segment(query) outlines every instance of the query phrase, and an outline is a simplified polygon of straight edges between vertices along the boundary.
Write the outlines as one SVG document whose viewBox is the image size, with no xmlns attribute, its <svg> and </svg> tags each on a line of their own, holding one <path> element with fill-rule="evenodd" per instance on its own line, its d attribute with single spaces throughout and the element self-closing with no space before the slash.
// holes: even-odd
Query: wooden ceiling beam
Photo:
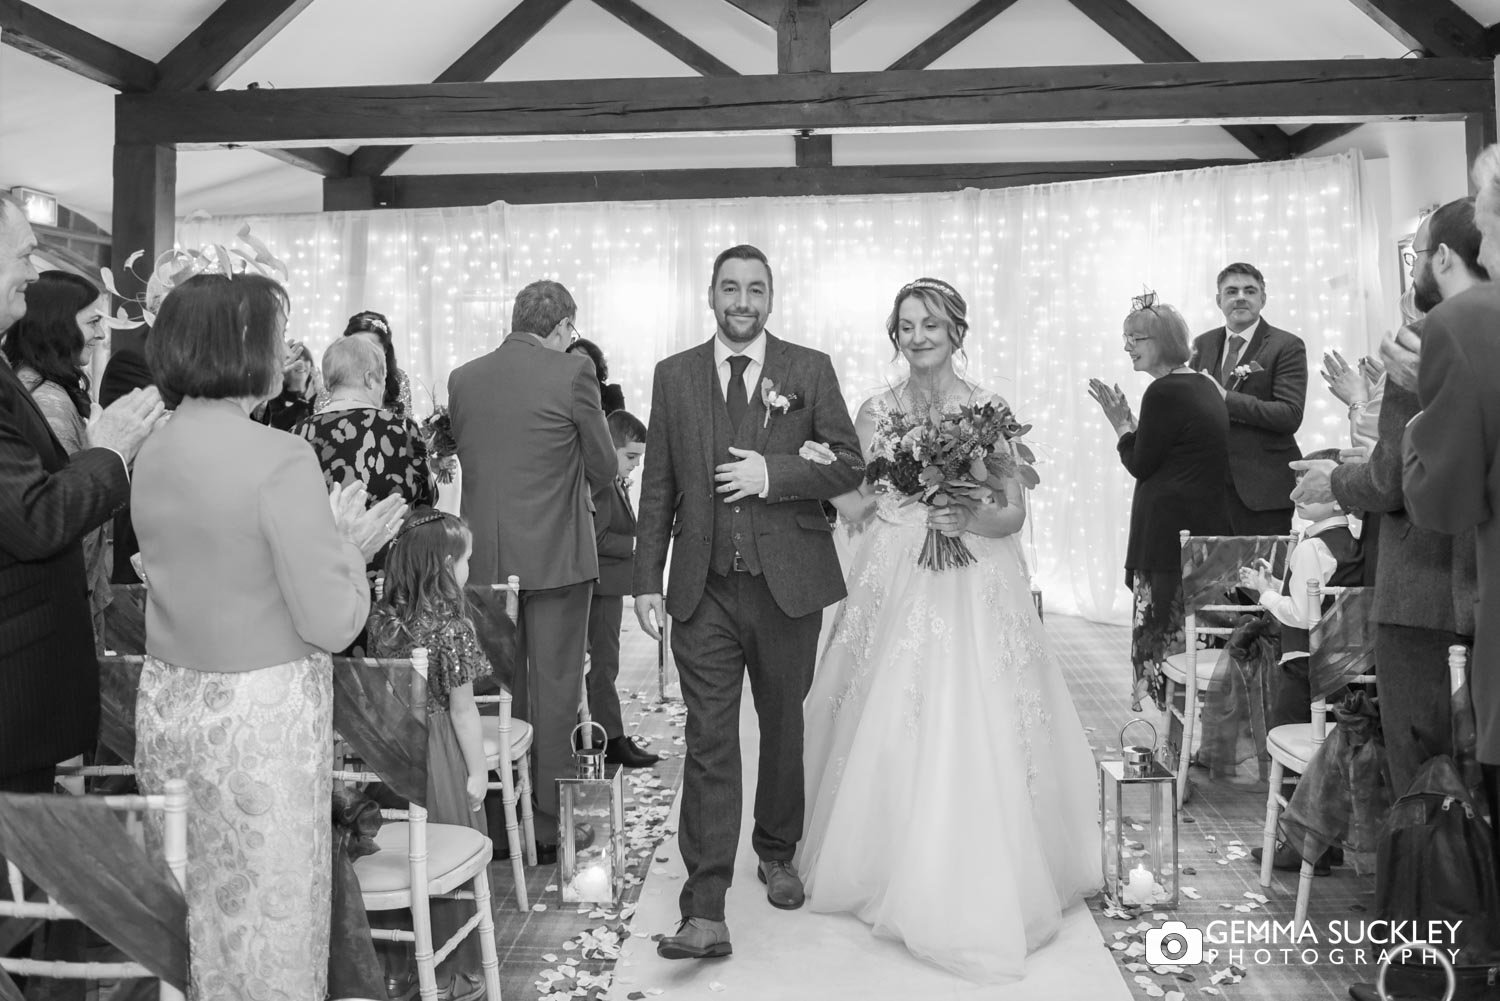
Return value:
<svg viewBox="0 0 1500 1001">
<path fill-rule="evenodd" d="M 1015 4 L 1018 0 L 979 0 L 974 4 L 889 66 L 889 70 L 914 70 L 926 68 L 994 18 Z"/>
<path fill-rule="evenodd" d="M 831 72 L 831 38 L 832 22 L 827 7 L 818 0 L 788 0 L 777 25 L 777 64 L 779 73 L 813 73 L 826 74 Z M 803 131 L 794 138 L 794 161 L 797 166 L 832 166 L 832 136 Z"/>
<path fill-rule="evenodd" d="M 990 163 L 723 168 L 633 171 L 419 175 L 332 179 L 324 182 L 324 211 L 382 208 L 428 208 L 488 204 L 499 200 L 512 204 L 532 204 L 735 197 L 912 193 L 1007 187 L 1202 168 L 1253 162 L 1246 160 L 1192 160 Z"/>
<path fill-rule="evenodd" d="M 223 0 L 219 7 L 170 51 L 159 63 L 157 88 L 164 90 L 215 90 L 309 5 L 313 0 Z"/>
<path fill-rule="evenodd" d="M 1437 57 L 1474 57 L 1488 55 L 1491 51 L 1485 28 L 1452 0 L 1349 0 L 1358 8 L 1409 49 L 1418 50 Z"/>
<path fill-rule="evenodd" d="M 726 78 L 694 77 L 467 83 L 340 88 L 127 94 L 117 97 L 117 128 L 134 140 L 206 149 L 229 144 L 291 147 L 331 142 L 400 142 L 558 136 L 623 136 L 1015 126 L 1117 124 L 1284 123 L 1416 119 L 1451 120 L 1494 109 L 1494 70 L 1489 59 L 1419 59 L 1140 64 L 840 73 L 802 73 Z"/>
<path fill-rule="evenodd" d="M 738 72 L 698 44 L 646 10 L 633 0 L 593 0 L 594 3 L 645 37 L 700 74 L 707 76 L 737 76 Z"/>
<path fill-rule="evenodd" d="M 1290 147 L 1290 156 L 1294 158 L 1304 156 L 1327 144 L 1345 136 L 1360 127 L 1361 123 L 1321 123 L 1311 125 L 1288 136 Z"/>
<path fill-rule="evenodd" d="M 345 177 L 351 173 L 350 155 L 342 153 L 334 149 L 322 147 L 305 147 L 283 148 L 261 147 L 260 152 L 293 166 L 306 170 L 324 177 Z"/>
<path fill-rule="evenodd" d="M 0 0 L 0 41 L 22 51 L 89 79 L 121 91 L 138 92 L 151 90 L 157 82 L 157 66 L 149 60 L 70 24 L 22 0 Z"/>
<path fill-rule="evenodd" d="M 1127 0 L 1072 0 L 1073 5 L 1143 62 L 1193 62 L 1197 59 L 1169 34 Z M 1273 125 L 1232 125 L 1223 127 L 1228 133 L 1259 158 L 1265 160 L 1281 159 L 1290 156 L 1290 145 L 1285 132 Z"/>
<path fill-rule="evenodd" d="M 531 40 L 568 4 L 569 0 L 523 0 L 436 78 L 435 84 L 485 81 Z M 354 151 L 349 157 L 349 173 L 370 176 L 382 174 L 410 150 L 410 145 L 366 146 Z"/>
<path fill-rule="evenodd" d="M 725 0 L 733 6 L 771 28 L 776 28 L 786 7 L 788 0 Z M 836 24 L 861 7 L 867 0 L 818 0 L 819 5 L 827 12 L 831 24 Z"/>
</svg>

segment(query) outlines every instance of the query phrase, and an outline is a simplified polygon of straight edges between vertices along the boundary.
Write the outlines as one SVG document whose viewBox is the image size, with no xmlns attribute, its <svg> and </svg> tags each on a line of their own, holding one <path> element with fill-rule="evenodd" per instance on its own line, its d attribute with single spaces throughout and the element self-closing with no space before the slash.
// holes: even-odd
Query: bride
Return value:
<svg viewBox="0 0 1500 1001">
<path fill-rule="evenodd" d="M 1018 536 L 1025 517 L 1021 486 L 1011 479 L 1003 503 L 968 501 L 938 509 L 910 503 L 884 484 L 864 487 L 835 501 L 852 527 L 847 599 L 837 616 L 805 706 L 806 830 L 797 860 L 813 911 L 854 913 L 878 935 L 900 940 L 912 953 L 975 981 L 996 982 L 1023 976 L 1026 956 L 1057 933 L 1063 911 L 1101 886 L 1095 762 L 1034 606 Z M 909 367 L 909 379 L 861 405 L 855 422 L 865 456 L 870 459 L 883 414 L 897 408 L 954 407 L 987 396 L 958 375 L 952 362 L 967 333 L 966 302 L 948 283 L 925 277 L 900 289 L 887 325 L 889 338 Z M 960 538 L 978 559 L 970 566 L 933 571 L 916 566 L 929 527 Z M 808 443 L 806 457 L 823 459 L 819 445 Z"/>
</svg>

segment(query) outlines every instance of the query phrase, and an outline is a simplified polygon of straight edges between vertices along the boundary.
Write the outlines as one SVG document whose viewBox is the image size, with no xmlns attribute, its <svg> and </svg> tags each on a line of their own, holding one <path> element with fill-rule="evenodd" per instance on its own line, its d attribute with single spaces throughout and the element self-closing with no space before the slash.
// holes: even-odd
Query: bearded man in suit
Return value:
<svg viewBox="0 0 1500 1001">
<path fill-rule="evenodd" d="M 1407 508 L 1415 523 L 1430 530 L 1457 536 L 1471 529 L 1476 531 L 1478 587 L 1475 640 L 1471 669 L 1471 693 L 1476 717 L 1479 761 L 1485 766 L 1487 791 L 1492 812 L 1500 807 L 1500 517 L 1500 392 L 1500 288 L 1487 281 L 1444 300 L 1425 317 L 1419 333 L 1407 326 L 1381 346 L 1391 380 L 1414 378 L 1422 410 L 1406 425 L 1403 485 Z M 1492 277 L 1500 267 L 1500 146 L 1489 146 L 1476 159 L 1472 172 L 1476 186 L 1475 223 L 1481 235 L 1480 262 Z"/>
<path fill-rule="evenodd" d="M 470 584 L 502 584 L 509 575 L 519 575 L 521 590 L 517 650 L 525 650 L 526 666 L 512 681 L 512 692 L 534 729 L 535 818 L 539 860 L 556 859 L 558 812 L 556 779 L 570 774 L 571 737 L 582 688 L 589 610 L 598 568 L 591 490 L 609 487 L 617 473 L 617 459 L 601 408 L 599 384 L 589 359 L 565 351 L 577 336 L 575 302 L 566 288 L 553 280 L 529 283 L 515 298 L 510 333 L 495 351 L 460 366 L 449 375 L 449 414 L 463 472 L 461 511 L 473 534 Z"/>
<path fill-rule="evenodd" d="M 776 338 L 764 330 L 773 303 L 773 275 L 762 251 L 743 244 L 721 252 L 713 267 L 708 297 L 718 325 L 715 338 L 660 362 L 655 370 L 638 527 L 634 585 L 636 615 L 646 632 L 659 640 L 664 613 L 672 616 L 671 642 L 688 708 L 685 771 L 679 839 L 688 876 L 679 898 L 682 923 L 657 945 L 664 958 L 718 958 L 732 952 L 723 913 L 738 844 L 742 789 L 738 707 L 747 670 L 759 719 L 760 753 L 752 842 L 770 903 L 785 910 L 802 906 L 805 893 L 791 863 L 803 826 L 803 701 L 811 683 L 823 608 L 846 596 L 843 578 L 821 503 L 857 486 L 865 464 L 829 356 Z M 798 456 L 806 441 L 825 443 L 835 460 L 825 465 Z M 669 540 L 673 549 L 665 603 L 662 585 Z"/>
<path fill-rule="evenodd" d="M 1265 279 L 1256 266 L 1238 261 L 1225 267 L 1216 278 L 1216 301 L 1227 323 L 1195 338 L 1190 365 L 1213 378 L 1224 398 L 1230 422 L 1228 505 L 1231 529 L 1235 535 L 1284 535 L 1290 532 L 1293 505 L 1289 497 L 1297 482 L 1287 463 L 1302 458 L 1294 437 L 1303 419 L 1307 382 L 1306 348 L 1300 338 L 1265 321 L 1260 315 L 1266 302 Z"/>
<path fill-rule="evenodd" d="M 29 394 L 6 362 L 0 359 L 0 791 L 50 792 L 56 763 L 94 748 L 98 737 L 99 684 L 81 539 L 125 504 L 129 496 L 129 463 L 164 411 L 156 389 L 133 392 L 106 409 L 90 433 L 91 446 L 68 456 Z M 20 206 L 0 194 L 0 335 L 26 313 L 25 287 L 39 275 L 30 260 L 38 244 Z"/>
</svg>

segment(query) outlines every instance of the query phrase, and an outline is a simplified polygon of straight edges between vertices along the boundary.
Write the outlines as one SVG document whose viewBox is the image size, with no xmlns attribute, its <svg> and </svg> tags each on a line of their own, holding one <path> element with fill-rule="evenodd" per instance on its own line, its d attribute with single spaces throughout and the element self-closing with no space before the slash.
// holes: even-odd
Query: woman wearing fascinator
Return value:
<svg viewBox="0 0 1500 1001">
<path fill-rule="evenodd" d="M 1020 540 L 1026 512 L 1022 486 L 1030 453 L 1012 439 L 1023 433 L 1002 400 L 960 375 L 953 365 L 970 332 L 967 303 L 948 282 L 922 277 L 899 290 L 885 328 L 890 345 L 907 370 L 907 378 L 861 404 L 855 423 L 872 482 L 833 501 L 844 519 L 856 527 L 846 568 L 848 598 L 835 619 L 805 705 L 806 831 L 797 864 L 813 911 L 854 913 L 880 936 L 899 940 L 915 955 L 977 982 L 994 983 L 1023 977 L 1028 954 L 1056 935 L 1065 910 L 1100 887 L 1095 766 L 1079 717 L 1051 654 L 1033 599 Z M 955 434 L 994 441 L 992 482 L 953 487 L 948 503 L 912 503 L 909 461 L 893 466 L 915 424 L 955 428 Z M 829 450 L 808 442 L 803 457 L 831 462 Z"/>
<path fill-rule="evenodd" d="M 1140 418 L 1135 417 L 1122 389 L 1096 378 L 1089 380 L 1089 394 L 1099 405 L 1118 438 L 1117 449 L 1125 469 L 1135 478 L 1124 578 L 1134 595 L 1131 661 L 1133 667 L 1132 712 L 1140 712 L 1145 696 L 1165 710 L 1165 686 L 1161 665 L 1169 655 L 1183 651 L 1183 608 L 1181 590 L 1180 531 L 1187 530 L 1196 535 L 1230 534 L 1227 508 L 1228 418 L 1217 384 L 1191 369 L 1188 327 L 1179 312 L 1150 292 L 1135 298 L 1123 324 L 1123 347 L 1135 370 L 1152 377 L 1142 396 Z"/>
</svg>

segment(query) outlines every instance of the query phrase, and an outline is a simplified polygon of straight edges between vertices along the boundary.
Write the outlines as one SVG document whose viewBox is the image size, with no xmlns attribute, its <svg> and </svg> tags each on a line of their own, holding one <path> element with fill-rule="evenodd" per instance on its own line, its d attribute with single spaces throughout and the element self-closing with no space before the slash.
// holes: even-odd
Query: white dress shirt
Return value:
<svg viewBox="0 0 1500 1001">
<path fill-rule="evenodd" d="M 1283 589 L 1262 591 L 1259 602 L 1282 624 L 1299 629 L 1310 629 L 1311 621 L 1308 612 L 1308 581 L 1315 579 L 1325 587 L 1339 565 L 1326 543 L 1316 537 L 1325 531 L 1340 525 L 1347 525 L 1347 517 L 1342 514 L 1311 524 L 1303 534 L 1302 541 L 1295 547 L 1287 569 L 1289 584 Z M 1279 662 L 1309 655 L 1308 651 L 1284 649 Z"/>
<path fill-rule="evenodd" d="M 750 359 L 743 376 L 745 382 L 747 403 L 753 403 L 763 367 L 766 349 L 766 336 L 763 329 L 753 341 L 748 344 L 738 354 Z M 715 335 L 714 342 L 715 367 L 722 396 L 727 400 L 731 370 L 729 359 L 736 354 L 725 345 L 723 339 Z"/>
<path fill-rule="evenodd" d="M 766 335 L 764 330 L 738 353 L 730 350 L 716 333 L 714 340 L 715 368 L 722 397 L 727 400 L 731 368 L 729 360 L 737 354 L 750 359 L 743 374 L 747 403 L 753 403 L 764 365 L 766 346 Z M 758 495 L 762 500 L 769 495 L 769 476 L 767 471 L 766 481 Z"/>
</svg>

